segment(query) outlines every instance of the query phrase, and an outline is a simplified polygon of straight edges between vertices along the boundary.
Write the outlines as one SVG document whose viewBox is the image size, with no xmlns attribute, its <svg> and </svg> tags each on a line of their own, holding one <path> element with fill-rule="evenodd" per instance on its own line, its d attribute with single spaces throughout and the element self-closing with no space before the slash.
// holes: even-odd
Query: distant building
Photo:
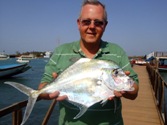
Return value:
<svg viewBox="0 0 167 125">
<path fill-rule="evenodd" d="M 160 52 L 156 51 L 158 52 L 153 52 L 147 55 L 146 58 L 148 60 L 150 60 L 150 58 L 163 57 L 167 57 L 167 52 L 162 52 L 158 51 Z"/>
<path fill-rule="evenodd" d="M 45 58 L 50 58 L 52 54 L 52 52 L 50 51 L 46 51 L 44 57 Z"/>
</svg>

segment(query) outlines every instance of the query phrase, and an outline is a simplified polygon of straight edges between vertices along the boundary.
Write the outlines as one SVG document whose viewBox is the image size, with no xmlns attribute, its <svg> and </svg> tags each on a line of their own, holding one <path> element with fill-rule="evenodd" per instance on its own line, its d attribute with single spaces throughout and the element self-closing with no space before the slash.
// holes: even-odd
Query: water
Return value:
<svg viewBox="0 0 167 125">
<path fill-rule="evenodd" d="M 0 79 L 0 109 L 20 101 L 26 100 L 27 98 L 27 96 L 14 88 L 8 85 L 3 84 L 5 80 L 6 81 L 12 81 L 16 82 L 21 83 L 34 89 L 37 89 L 40 82 L 40 80 L 44 71 L 44 67 L 46 64 L 48 60 L 44 59 L 32 59 L 29 64 L 32 68 L 25 72 L 21 74 L 14 76 L 13 77 L 4 79 Z M 45 116 L 46 112 L 47 112 L 50 105 L 52 101 L 46 100 L 41 100 L 36 103 L 34 109 L 25 125 L 41 125 L 42 121 Z M 57 124 L 58 114 L 58 108 L 56 105 L 55 108 L 53 112 L 51 117 L 50 117 L 48 125 L 50 125 Z M 11 125 L 12 123 L 12 114 L 10 114 L 0 118 L 0 125 Z M 11 59 L 4 61 L 0 61 L 0 65 L 13 63 L 17 63 L 16 60 L 17 59 Z M 24 114 L 24 109 L 23 112 Z"/>
<path fill-rule="evenodd" d="M 167 70 L 165 71 L 160 71 L 160 74 L 165 82 L 167 83 Z"/>
</svg>

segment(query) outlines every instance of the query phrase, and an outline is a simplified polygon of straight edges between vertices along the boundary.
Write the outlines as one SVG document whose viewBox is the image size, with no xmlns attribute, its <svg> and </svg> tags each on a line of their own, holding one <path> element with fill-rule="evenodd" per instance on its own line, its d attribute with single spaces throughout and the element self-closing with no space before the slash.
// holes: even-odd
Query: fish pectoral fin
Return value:
<svg viewBox="0 0 167 125">
<path fill-rule="evenodd" d="M 80 112 L 72 119 L 78 119 L 80 117 L 87 111 L 88 107 L 87 107 L 83 105 L 80 107 L 79 106 Z"/>
</svg>

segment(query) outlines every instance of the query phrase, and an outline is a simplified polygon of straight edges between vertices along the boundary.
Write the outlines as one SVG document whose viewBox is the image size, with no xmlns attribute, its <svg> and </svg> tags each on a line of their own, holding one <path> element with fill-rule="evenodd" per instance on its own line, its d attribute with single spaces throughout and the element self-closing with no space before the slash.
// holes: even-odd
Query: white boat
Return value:
<svg viewBox="0 0 167 125">
<path fill-rule="evenodd" d="M 20 63 L 26 63 L 30 62 L 30 60 L 19 57 L 16 61 Z"/>
<path fill-rule="evenodd" d="M 137 59 L 133 59 L 133 62 L 134 64 L 143 66 L 147 65 L 148 61 L 147 63 L 144 59 L 140 58 L 135 58 Z"/>
<path fill-rule="evenodd" d="M 0 60 L 5 60 L 9 59 L 9 55 L 8 55 L 4 53 L 0 53 Z"/>
<path fill-rule="evenodd" d="M 16 61 L 20 63 L 26 63 L 31 62 L 29 61 L 35 58 L 34 55 L 30 55 L 32 54 L 28 55 L 22 55 L 19 57 L 18 58 Z"/>
<path fill-rule="evenodd" d="M 1 65 L 0 68 L 0 78 L 8 77 L 11 76 L 19 74 L 24 72 L 31 68 L 32 67 L 28 66 L 28 63 L 23 63 L 25 64 L 13 64 Z"/>
</svg>

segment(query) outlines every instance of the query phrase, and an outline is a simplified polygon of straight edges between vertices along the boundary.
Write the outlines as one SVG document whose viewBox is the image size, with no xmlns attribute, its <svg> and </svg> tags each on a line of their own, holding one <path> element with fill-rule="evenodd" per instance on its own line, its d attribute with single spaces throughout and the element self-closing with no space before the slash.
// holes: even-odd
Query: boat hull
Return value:
<svg viewBox="0 0 167 125">
<path fill-rule="evenodd" d="M 26 71 L 32 67 L 28 66 L 28 64 L 26 63 L 24 64 L 12 64 L 8 65 L 0 66 L 0 78 L 12 76 L 22 73 Z"/>
</svg>

